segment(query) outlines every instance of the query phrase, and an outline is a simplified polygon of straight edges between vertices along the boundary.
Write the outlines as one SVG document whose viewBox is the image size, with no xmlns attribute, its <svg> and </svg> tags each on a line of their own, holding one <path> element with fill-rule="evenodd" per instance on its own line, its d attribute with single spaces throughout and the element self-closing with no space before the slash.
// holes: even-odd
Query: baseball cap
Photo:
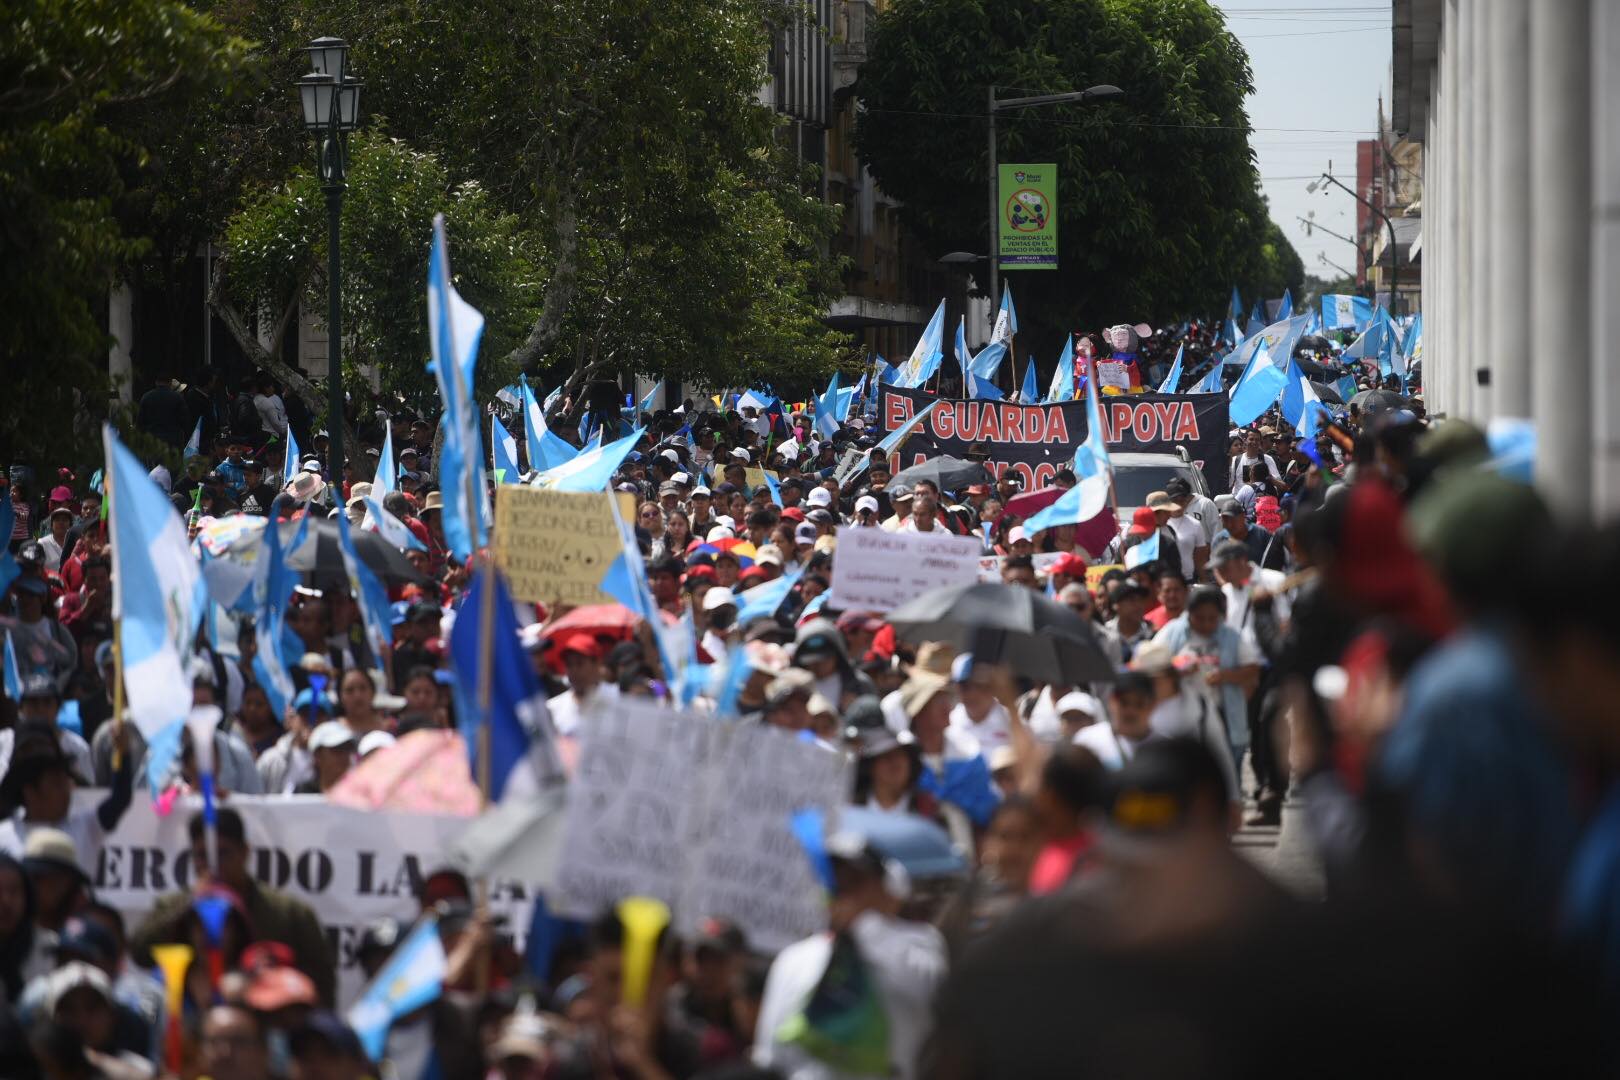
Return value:
<svg viewBox="0 0 1620 1080">
<path fill-rule="evenodd" d="M 1219 516 L 1227 516 L 1242 515 L 1244 511 L 1241 503 L 1235 498 L 1229 495 L 1223 495 L 1214 500 Z"/>
<path fill-rule="evenodd" d="M 1027 529 L 1021 526 L 1015 526 L 1009 531 L 1008 538 L 1008 546 L 1018 543 L 1030 540 Z"/>
<path fill-rule="evenodd" d="M 809 491 L 806 500 L 811 507 L 824 508 L 830 506 L 832 501 L 831 493 L 825 488 L 819 486 Z"/>
<path fill-rule="evenodd" d="M 716 586 L 709 589 L 704 596 L 702 606 L 705 613 L 723 606 L 737 606 L 735 595 L 730 588 L 722 586 Z"/>
<path fill-rule="evenodd" d="M 835 519 L 831 512 L 827 509 L 818 507 L 810 512 L 806 517 L 806 521 L 817 524 L 827 524 L 832 523 Z"/>
<path fill-rule="evenodd" d="M 798 525 L 795 529 L 795 541 L 799 543 L 814 544 L 819 535 L 814 524 L 805 522 Z"/>
<path fill-rule="evenodd" d="M 1150 675 L 1162 674 L 1171 671 L 1174 665 L 1172 653 L 1167 645 L 1153 640 L 1139 644 L 1129 665 L 1131 670 Z"/>
<path fill-rule="evenodd" d="M 556 652 L 560 656 L 573 653 L 594 659 L 600 659 L 602 654 L 601 646 L 595 638 L 588 633 L 580 632 L 575 632 L 562 639 Z"/>
<path fill-rule="evenodd" d="M 878 501 L 874 497 L 869 495 L 865 495 L 857 499 L 855 503 L 855 509 L 857 513 L 864 511 L 876 513 L 879 509 Z"/>
<path fill-rule="evenodd" d="M 912 497 L 911 489 L 905 484 L 898 484 L 889 488 L 888 492 L 891 502 L 896 502 L 910 500 Z"/>
<path fill-rule="evenodd" d="M 1192 488 L 1190 482 L 1183 477 L 1177 476 L 1168 480 L 1165 485 L 1165 493 L 1175 500 L 1179 500 L 1192 496 Z"/>
<path fill-rule="evenodd" d="M 792 521 L 796 523 L 805 521 L 805 512 L 797 506 L 784 508 L 779 515 L 784 520 Z"/>
<path fill-rule="evenodd" d="M 725 525 L 718 524 L 709 530 L 706 536 L 706 540 L 711 543 L 724 539 L 731 539 L 735 537 L 733 530 Z"/>
<path fill-rule="evenodd" d="M 23 865 L 28 872 L 49 871 L 69 872 L 87 880 L 88 876 L 79 863 L 76 845 L 69 834 L 59 829 L 46 827 L 34 829 L 29 835 L 24 848 Z"/>
<path fill-rule="evenodd" d="M 316 1006 L 319 1002 L 315 986 L 310 978 L 293 966 L 276 965 L 263 967 L 253 975 L 244 992 L 242 1000 L 254 1010 L 266 1013 L 293 1006 Z"/>
<path fill-rule="evenodd" d="M 335 749 L 356 743 L 355 734 L 343 720 L 327 720 L 317 725 L 310 734 L 308 740 L 308 748 L 313 751 L 319 749 Z"/>
<path fill-rule="evenodd" d="M 754 562 L 756 566 L 773 565 L 780 567 L 784 564 L 783 552 L 775 544 L 766 544 L 758 548 L 754 556 Z"/>
<path fill-rule="evenodd" d="M 692 489 L 690 495 L 694 498 L 702 497 L 707 498 L 712 497 L 712 491 L 705 485 L 700 485 Z"/>
<path fill-rule="evenodd" d="M 358 746 L 358 755 L 363 758 L 374 751 L 388 748 L 396 744 L 395 736 L 386 731 L 375 730 L 368 733 L 360 739 Z"/>
</svg>

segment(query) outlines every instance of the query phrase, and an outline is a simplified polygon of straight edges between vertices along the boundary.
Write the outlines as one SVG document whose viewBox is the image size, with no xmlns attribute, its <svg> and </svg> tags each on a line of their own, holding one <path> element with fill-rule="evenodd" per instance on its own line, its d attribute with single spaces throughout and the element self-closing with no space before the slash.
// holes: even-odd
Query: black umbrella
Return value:
<svg viewBox="0 0 1620 1080">
<path fill-rule="evenodd" d="M 1359 391 L 1348 404 L 1358 407 L 1361 411 L 1369 413 L 1406 408 L 1409 404 L 1408 399 L 1393 391 L 1377 388 Z"/>
<path fill-rule="evenodd" d="M 1313 381 L 1311 384 L 1321 402 L 1328 405 L 1340 405 L 1344 404 L 1342 397 L 1337 387 L 1333 383 Z"/>
<path fill-rule="evenodd" d="M 991 485 L 994 481 L 982 462 L 964 460 L 949 456 L 939 456 L 927 460 L 893 475 L 889 483 L 890 489 L 898 485 L 914 486 L 918 481 L 926 480 L 934 483 L 942 491 L 957 491 L 974 484 Z"/>
<path fill-rule="evenodd" d="M 913 642 L 946 641 L 960 651 L 972 651 L 976 660 L 1005 664 L 1032 680 L 1060 685 L 1113 680 L 1117 675 L 1088 623 L 1068 608 L 1029 588 L 991 583 L 976 584 L 931 590 L 890 613 L 888 620 L 900 636 Z"/>
<path fill-rule="evenodd" d="M 347 581 L 336 521 L 315 517 L 309 522 L 307 538 L 296 549 L 286 552 L 286 563 L 289 568 L 312 574 L 317 582 Z M 375 532 L 352 528 L 351 536 L 357 555 L 384 583 L 425 585 L 429 582 L 415 570 L 401 551 L 390 544 Z M 299 527 L 298 523 L 281 524 L 281 539 L 284 545 L 291 542 Z"/>
</svg>

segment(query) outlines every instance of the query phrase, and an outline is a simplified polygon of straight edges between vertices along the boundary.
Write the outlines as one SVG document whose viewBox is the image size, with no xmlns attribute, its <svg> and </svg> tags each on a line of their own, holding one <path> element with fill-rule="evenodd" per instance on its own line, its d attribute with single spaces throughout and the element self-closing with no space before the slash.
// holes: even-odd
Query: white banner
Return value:
<svg viewBox="0 0 1620 1080">
<path fill-rule="evenodd" d="M 836 609 L 885 613 L 934 588 L 971 584 L 977 579 L 982 543 L 978 537 L 961 537 L 939 530 L 933 533 L 898 533 L 876 528 L 841 526 L 837 532 L 837 556 L 834 562 L 828 606 Z"/>
<path fill-rule="evenodd" d="M 338 963 L 338 1000 L 345 1009 L 357 995 L 364 981 L 353 954 L 363 928 L 372 920 L 389 915 L 408 923 L 418 915 L 416 891 L 425 876 L 445 866 L 454 841 L 477 819 L 386 811 L 363 811 L 330 804 L 321 796 L 230 796 L 225 804 L 241 813 L 247 833 L 250 869 L 261 882 L 308 903 L 324 927 Z M 160 896 L 191 886 L 193 875 L 187 826 L 201 799 L 177 802 L 169 816 L 161 818 L 145 793 L 139 793 L 114 832 L 105 837 L 95 876 L 96 896 L 123 912 L 132 932 Z M 493 879 L 490 886 L 491 908 L 520 946 L 531 922 L 532 890 L 520 883 Z M 84 791 L 75 796 L 93 806 L 105 796 L 105 791 Z"/>
<path fill-rule="evenodd" d="M 583 731 L 578 765 L 572 781 L 553 908 L 565 917 L 590 918 L 626 895 L 654 896 L 671 905 L 677 933 L 691 933 L 705 917 L 730 918 L 746 932 L 753 949 L 773 951 L 826 927 L 824 892 L 788 823 L 795 810 L 815 806 L 830 814 L 848 795 L 847 765 L 843 755 L 799 740 L 782 730 L 669 711 L 619 698 L 592 711 Z"/>
</svg>

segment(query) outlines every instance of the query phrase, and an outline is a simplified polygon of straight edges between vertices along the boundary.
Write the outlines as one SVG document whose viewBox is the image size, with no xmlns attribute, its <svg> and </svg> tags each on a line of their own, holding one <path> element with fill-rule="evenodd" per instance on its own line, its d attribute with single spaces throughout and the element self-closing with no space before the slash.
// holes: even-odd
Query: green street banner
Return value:
<svg viewBox="0 0 1620 1080">
<path fill-rule="evenodd" d="M 1038 164 L 1003 164 L 999 166 L 998 199 L 1000 204 L 998 238 L 999 266 L 1005 270 L 1054 270 L 1058 267 L 1057 207 L 1057 166 L 1053 163 Z"/>
</svg>

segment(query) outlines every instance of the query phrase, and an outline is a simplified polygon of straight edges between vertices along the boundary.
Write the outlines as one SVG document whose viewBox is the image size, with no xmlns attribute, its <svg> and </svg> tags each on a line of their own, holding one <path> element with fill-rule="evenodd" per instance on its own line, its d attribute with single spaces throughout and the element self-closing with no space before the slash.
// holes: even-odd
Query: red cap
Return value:
<svg viewBox="0 0 1620 1080">
<path fill-rule="evenodd" d="M 762 566 L 754 565 L 742 570 L 738 577 L 738 582 L 744 582 L 758 580 L 765 580 L 767 576 L 765 571 Z"/>
<path fill-rule="evenodd" d="M 1144 506 L 1136 509 L 1133 514 L 1132 523 L 1128 535 L 1137 536 L 1145 536 L 1153 534 L 1157 529 L 1157 520 L 1154 509 Z"/>
<path fill-rule="evenodd" d="M 688 568 L 683 577 L 683 581 L 702 580 L 714 580 L 717 576 L 713 565 L 698 564 Z"/>
<path fill-rule="evenodd" d="M 273 1012 L 279 1009 L 295 1005 L 315 1006 L 319 1004 L 316 988 L 310 978 L 294 967 L 277 966 L 263 969 L 253 976 L 244 993 L 244 1002 L 258 1012 Z"/>
<path fill-rule="evenodd" d="M 1069 577 L 1084 578 L 1086 574 L 1087 565 L 1084 559 L 1072 552 L 1064 552 L 1059 558 L 1052 563 L 1048 569 L 1048 574 L 1062 574 Z"/>
<path fill-rule="evenodd" d="M 599 659 L 602 651 L 600 645 L 592 635 L 581 631 L 573 633 L 562 640 L 557 651 L 559 657 L 571 652 L 595 659 Z"/>
<path fill-rule="evenodd" d="M 803 522 L 805 519 L 805 514 L 803 510 L 796 506 L 784 508 L 779 517 L 797 522 Z"/>
</svg>

